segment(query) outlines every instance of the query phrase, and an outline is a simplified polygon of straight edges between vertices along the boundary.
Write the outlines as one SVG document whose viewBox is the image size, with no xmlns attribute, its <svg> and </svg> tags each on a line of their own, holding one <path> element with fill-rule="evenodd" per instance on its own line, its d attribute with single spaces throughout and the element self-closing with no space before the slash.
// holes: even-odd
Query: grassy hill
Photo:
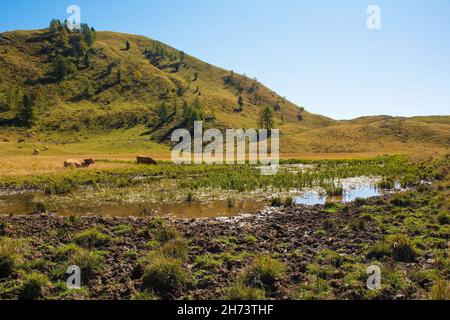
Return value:
<svg viewBox="0 0 450 320">
<path fill-rule="evenodd" d="M 167 137 L 183 121 L 185 105 L 200 105 L 202 117 L 208 127 L 229 128 L 256 128 L 262 107 L 271 106 L 274 110 L 274 127 L 281 129 L 281 147 L 283 153 L 313 152 L 322 153 L 353 153 L 357 152 L 398 153 L 429 149 L 443 150 L 450 146 L 450 117 L 391 118 L 386 116 L 361 118 L 349 121 L 336 121 L 324 116 L 313 114 L 288 101 L 254 79 L 218 68 L 159 42 L 141 36 L 110 32 L 95 32 L 95 42 L 91 45 L 76 42 L 76 35 L 67 33 L 62 40 L 60 33 L 47 29 L 31 31 L 15 31 L 0 34 L 0 142 L 4 155 L 28 155 L 35 148 L 50 146 L 48 154 L 131 154 L 141 152 L 168 152 Z M 33 97 L 36 120 L 30 128 L 16 124 L 17 109 L 25 92 Z M 55 74 L 55 62 L 62 58 L 71 70 L 60 79 Z M 166 116 L 161 122 L 160 111 L 163 104 Z M 25 145 L 17 146 L 17 140 L 25 137 Z"/>
</svg>

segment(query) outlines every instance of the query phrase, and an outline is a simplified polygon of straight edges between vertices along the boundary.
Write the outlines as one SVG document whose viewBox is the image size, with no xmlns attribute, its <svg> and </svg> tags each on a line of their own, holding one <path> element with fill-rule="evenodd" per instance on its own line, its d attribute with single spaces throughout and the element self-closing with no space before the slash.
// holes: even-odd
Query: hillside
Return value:
<svg viewBox="0 0 450 320">
<path fill-rule="evenodd" d="M 336 121 L 324 116 L 313 114 L 288 101 L 256 80 L 211 65 L 161 43 L 141 36 L 110 32 L 96 32 L 93 44 L 79 43 L 75 35 L 58 30 L 43 29 L 32 31 L 15 31 L 0 34 L 0 140 L 4 139 L 2 149 L 11 154 L 28 154 L 30 150 L 44 144 L 54 144 L 53 152 L 102 153 L 130 153 L 157 147 L 155 143 L 163 143 L 162 149 L 168 149 L 167 141 L 172 130 L 183 124 L 187 105 L 191 110 L 189 117 L 195 116 L 203 119 L 208 127 L 229 128 L 252 128 L 257 126 L 261 110 L 265 105 L 274 108 L 274 126 L 281 129 L 282 141 L 282 152 L 406 152 L 418 149 L 435 148 L 446 149 L 450 144 L 450 116 L 405 118 L 369 117 L 346 121 Z M 33 97 L 35 122 L 28 128 L 16 123 L 17 108 L 22 102 L 20 96 L 25 93 Z M 29 144 L 17 150 L 14 139 L 27 136 Z M 58 59 L 65 68 L 62 76 L 58 77 L 56 68 Z M 200 116 L 194 112 L 201 108 Z"/>
</svg>

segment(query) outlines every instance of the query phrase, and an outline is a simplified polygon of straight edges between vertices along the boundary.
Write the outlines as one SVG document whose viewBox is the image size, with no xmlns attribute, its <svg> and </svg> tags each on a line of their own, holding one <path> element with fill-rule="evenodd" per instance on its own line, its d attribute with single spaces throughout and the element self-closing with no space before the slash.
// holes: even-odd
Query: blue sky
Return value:
<svg viewBox="0 0 450 320">
<path fill-rule="evenodd" d="M 145 35 L 173 46 L 212 64 L 257 78 L 281 95 L 311 111 L 342 119 L 354 118 L 358 116 L 383 114 L 407 116 L 437 114 L 448 115 L 450 108 L 450 1 L 446 0 L 370 0 L 201 0 L 131 0 L 125 1 L 107 0 L 42 0 L 38 1 L 17 0 L 0 2 L 0 31 L 45 28 L 53 17 L 65 19 L 67 7 L 73 3 L 81 7 L 83 20 L 99 30 L 110 30 Z M 381 8 L 382 27 L 380 31 L 367 30 L 367 6 L 374 4 Z"/>
</svg>

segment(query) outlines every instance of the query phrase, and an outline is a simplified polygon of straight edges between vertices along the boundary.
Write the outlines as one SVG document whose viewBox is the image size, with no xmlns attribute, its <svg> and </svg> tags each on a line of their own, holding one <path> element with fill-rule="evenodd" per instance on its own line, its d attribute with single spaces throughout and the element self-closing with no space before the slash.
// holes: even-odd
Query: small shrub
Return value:
<svg viewBox="0 0 450 320">
<path fill-rule="evenodd" d="M 24 300 L 37 300 L 43 298 L 46 292 L 49 287 L 49 279 L 45 275 L 37 273 L 33 273 L 28 275 L 21 287 L 19 295 L 19 299 Z"/>
<path fill-rule="evenodd" d="M 270 290 L 273 289 L 275 282 L 284 276 L 286 272 L 286 267 L 283 263 L 268 256 L 258 256 L 253 263 L 247 270 L 244 276 L 244 283 L 251 286 L 256 287 L 262 287 Z"/>
<path fill-rule="evenodd" d="M 181 240 L 171 240 L 164 244 L 165 245 L 161 248 L 161 252 L 165 257 L 169 258 L 178 259 L 182 261 L 186 260 L 188 256 L 188 246 L 185 241 Z"/>
<path fill-rule="evenodd" d="M 183 288 L 187 282 L 188 277 L 186 272 L 183 268 L 180 260 L 168 258 L 161 255 L 153 255 L 147 259 L 148 263 L 145 267 L 143 276 L 142 277 L 143 284 L 145 288 L 152 290 L 164 296 L 170 295 Z"/>
<path fill-rule="evenodd" d="M 99 230 L 95 228 L 93 229 L 86 230 L 76 234 L 74 237 L 75 242 L 79 245 L 85 248 L 91 249 L 97 246 L 105 245 L 107 244 L 112 240 L 110 236 L 103 233 Z"/>
</svg>

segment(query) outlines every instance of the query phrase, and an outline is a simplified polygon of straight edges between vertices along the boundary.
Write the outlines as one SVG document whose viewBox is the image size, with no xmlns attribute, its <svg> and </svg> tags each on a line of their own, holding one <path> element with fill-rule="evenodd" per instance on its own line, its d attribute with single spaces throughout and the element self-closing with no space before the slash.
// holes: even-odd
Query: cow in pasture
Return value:
<svg viewBox="0 0 450 320">
<path fill-rule="evenodd" d="M 144 156 L 137 156 L 137 164 L 155 165 L 158 163 L 153 159 L 154 158 Z"/>
<path fill-rule="evenodd" d="M 93 159 L 86 159 L 82 161 L 71 159 L 64 162 L 64 167 L 69 168 L 79 168 L 88 167 L 96 163 L 95 162 Z"/>
</svg>

